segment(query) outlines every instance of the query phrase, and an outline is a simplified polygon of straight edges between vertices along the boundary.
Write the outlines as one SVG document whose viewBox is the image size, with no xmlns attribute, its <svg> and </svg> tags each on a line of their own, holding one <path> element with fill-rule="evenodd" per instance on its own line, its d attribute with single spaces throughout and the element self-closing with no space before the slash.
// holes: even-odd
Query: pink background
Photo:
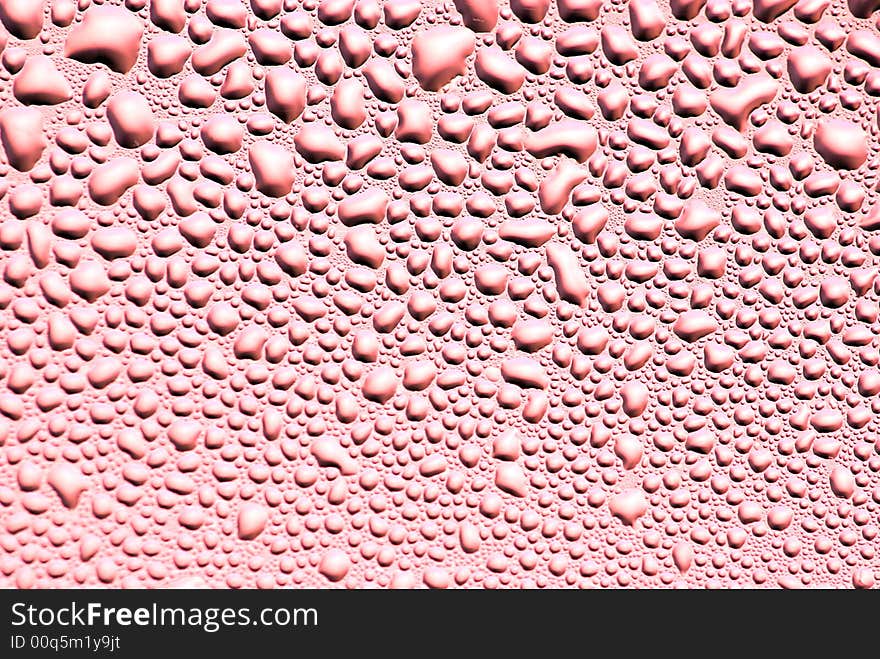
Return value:
<svg viewBox="0 0 880 659">
<path fill-rule="evenodd" d="M 25 588 L 84 587 L 873 587 L 877 574 L 880 379 L 877 180 L 880 41 L 872 0 L 673 0 L 500 0 L 127 0 L 0 0 L 0 585 Z"/>
</svg>

